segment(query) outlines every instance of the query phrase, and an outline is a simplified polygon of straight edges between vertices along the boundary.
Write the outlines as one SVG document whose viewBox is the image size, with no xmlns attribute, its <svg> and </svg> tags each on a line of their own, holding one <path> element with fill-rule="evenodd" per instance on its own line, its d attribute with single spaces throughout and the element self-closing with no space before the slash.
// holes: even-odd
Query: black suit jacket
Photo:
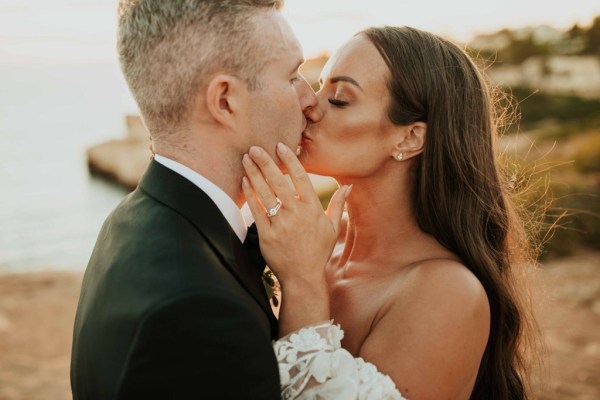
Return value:
<svg viewBox="0 0 600 400">
<path fill-rule="evenodd" d="M 71 368 L 73 399 L 280 399 L 278 367 L 271 343 L 277 331 L 277 322 L 271 311 L 261 280 L 262 266 L 257 266 L 214 203 L 191 182 L 153 160 L 137 188 L 111 214 L 103 225 L 84 277 L 75 321 Z"/>
</svg>

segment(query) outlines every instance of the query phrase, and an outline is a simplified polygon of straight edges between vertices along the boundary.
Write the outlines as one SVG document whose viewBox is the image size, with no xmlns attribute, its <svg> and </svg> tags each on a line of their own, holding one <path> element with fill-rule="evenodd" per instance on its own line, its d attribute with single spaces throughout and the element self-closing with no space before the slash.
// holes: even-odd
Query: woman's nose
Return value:
<svg viewBox="0 0 600 400">
<path fill-rule="evenodd" d="M 315 105 L 305 110 L 304 113 L 307 119 L 314 123 L 318 122 L 323 118 L 324 114 L 323 110 L 318 102 Z"/>
<path fill-rule="evenodd" d="M 309 107 L 304 110 L 305 117 L 309 120 L 314 123 L 318 122 L 322 119 L 325 114 L 325 109 L 323 106 L 322 99 L 316 93 L 315 97 L 315 101 L 313 105 Z"/>
<path fill-rule="evenodd" d="M 314 92 L 312 88 L 306 80 L 303 77 L 300 83 L 300 87 L 299 91 L 300 99 L 302 110 L 304 112 L 308 109 L 312 108 L 316 105 L 318 101 Z"/>
</svg>

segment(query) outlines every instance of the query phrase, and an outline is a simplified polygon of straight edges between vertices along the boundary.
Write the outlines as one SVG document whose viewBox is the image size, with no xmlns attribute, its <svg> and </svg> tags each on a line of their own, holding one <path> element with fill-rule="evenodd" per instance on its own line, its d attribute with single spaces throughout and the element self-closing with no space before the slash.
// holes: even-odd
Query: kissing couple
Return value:
<svg viewBox="0 0 600 400">
<path fill-rule="evenodd" d="M 304 60 L 300 44 L 281 13 L 282 0 L 122 0 L 119 9 L 118 48 L 122 70 L 151 136 L 155 155 L 137 189 L 123 200 L 105 221 L 85 273 L 74 326 L 71 377 L 73 399 L 525 399 L 529 397 L 524 343 L 531 320 L 521 272 L 527 264 L 528 242 L 502 173 L 495 148 L 497 122 L 491 92 L 480 70 L 460 47 L 433 34 L 407 27 L 372 27 L 356 34 L 331 57 L 322 73 L 317 94 L 298 72 Z M 306 172 L 334 177 L 340 185 L 324 212 Z M 281 305 L 276 318 L 262 279 L 266 264 L 280 283 Z"/>
</svg>

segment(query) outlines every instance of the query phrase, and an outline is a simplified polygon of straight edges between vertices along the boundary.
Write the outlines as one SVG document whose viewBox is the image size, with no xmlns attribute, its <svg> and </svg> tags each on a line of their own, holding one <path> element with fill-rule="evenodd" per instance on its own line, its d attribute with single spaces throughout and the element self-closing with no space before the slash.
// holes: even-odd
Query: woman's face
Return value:
<svg viewBox="0 0 600 400">
<path fill-rule="evenodd" d="M 318 106 L 307 113 L 307 117 L 312 121 L 303 134 L 300 161 L 309 172 L 321 175 L 326 175 L 345 180 L 349 178 L 369 176 L 377 172 L 388 163 L 394 162 L 395 128 L 387 116 L 389 94 L 386 83 L 389 71 L 387 66 L 376 47 L 365 37 L 357 36 L 350 40 L 330 58 L 321 75 L 321 87 L 317 94 Z"/>
</svg>

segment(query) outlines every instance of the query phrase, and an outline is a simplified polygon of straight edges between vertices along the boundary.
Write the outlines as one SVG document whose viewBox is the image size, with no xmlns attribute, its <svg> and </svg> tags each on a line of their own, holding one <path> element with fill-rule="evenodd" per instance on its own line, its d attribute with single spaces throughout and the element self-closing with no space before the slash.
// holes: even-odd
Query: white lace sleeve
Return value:
<svg viewBox="0 0 600 400">
<path fill-rule="evenodd" d="M 323 400 L 327 399 L 372 400 L 405 400 L 387 375 L 380 373 L 374 365 L 365 361 L 361 358 L 355 358 L 346 350 L 341 347 L 341 341 L 344 334 L 339 325 L 333 325 L 332 321 L 326 321 L 303 328 L 280 339 L 274 343 L 274 348 L 279 365 L 282 399 Z"/>
</svg>

